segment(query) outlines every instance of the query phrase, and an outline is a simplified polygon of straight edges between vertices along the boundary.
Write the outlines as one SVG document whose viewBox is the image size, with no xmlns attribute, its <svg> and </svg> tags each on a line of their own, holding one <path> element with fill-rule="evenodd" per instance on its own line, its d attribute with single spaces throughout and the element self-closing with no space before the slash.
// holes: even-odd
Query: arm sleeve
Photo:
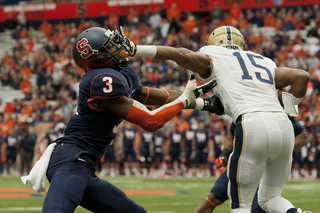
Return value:
<svg viewBox="0 0 320 213">
<path fill-rule="evenodd" d="M 156 110 L 150 111 L 142 104 L 137 101 L 134 101 L 130 111 L 129 112 L 125 119 L 126 120 L 130 122 L 138 125 L 144 129 L 145 130 L 151 132 L 153 132 L 159 129 L 169 120 L 179 113 L 184 107 L 183 101 L 179 98 L 176 99 L 176 100 L 157 109 Z"/>
</svg>

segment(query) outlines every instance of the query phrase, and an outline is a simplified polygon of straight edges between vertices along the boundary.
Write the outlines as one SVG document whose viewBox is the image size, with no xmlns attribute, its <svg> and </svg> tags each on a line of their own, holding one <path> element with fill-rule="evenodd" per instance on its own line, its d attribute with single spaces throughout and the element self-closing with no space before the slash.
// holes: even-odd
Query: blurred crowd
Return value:
<svg viewBox="0 0 320 213">
<path fill-rule="evenodd" d="M 205 18 L 198 18 L 191 13 L 181 12 L 173 3 L 169 9 L 161 5 L 153 10 L 148 6 L 142 15 L 133 9 L 124 17 L 112 12 L 108 15 L 104 14 L 100 17 L 89 19 L 82 19 L 68 23 L 63 21 L 55 22 L 48 20 L 43 20 L 40 26 L 36 27 L 23 18 L 24 14 L 20 13 L 17 17 L 9 16 L 5 24 L 6 30 L 15 40 L 15 44 L 11 52 L 6 52 L 0 62 L 0 91 L 21 90 L 26 98 L 0 98 L 0 128 L 1 160 L 0 173 L 6 174 L 11 171 L 13 175 L 22 174 L 28 172 L 32 163 L 32 159 L 36 159 L 41 142 L 48 143 L 63 134 L 63 130 L 70 117 L 77 109 L 77 100 L 79 83 L 84 73 L 76 66 L 71 57 L 71 50 L 75 39 L 79 33 L 88 28 L 98 26 L 113 30 L 123 26 L 124 34 L 136 44 L 153 44 L 183 47 L 196 51 L 205 44 L 210 33 L 218 26 L 229 25 L 239 28 L 246 39 L 247 49 L 273 59 L 278 66 L 286 66 L 306 70 L 311 77 L 307 94 L 299 106 L 299 114 L 297 118 L 309 134 L 310 142 L 302 151 L 300 177 L 315 178 L 319 175 L 320 145 L 320 100 L 319 96 L 320 84 L 320 47 L 319 43 L 320 15 L 319 5 L 285 8 L 241 9 L 236 2 L 230 10 L 221 10 L 217 1 L 214 7 Z M 206 164 L 202 165 L 203 171 L 198 171 L 201 176 L 218 175 L 212 172 L 215 154 L 223 145 L 223 139 L 230 127 L 231 119 L 227 116 L 219 116 L 196 110 L 185 110 L 165 125 L 161 132 L 166 138 L 166 147 L 170 146 L 170 135 L 176 130 L 182 133 L 188 129 L 199 131 L 201 124 L 208 133 L 208 142 L 206 147 L 208 156 Z M 161 61 L 148 58 L 131 58 L 130 62 L 138 74 L 142 85 L 166 89 L 182 91 L 191 72 L 170 61 Z M 174 164 L 169 153 L 164 153 L 166 166 L 160 166 L 173 169 L 172 174 L 186 174 L 186 163 Z M 117 161 L 124 162 L 122 146 L 114 151 Z M 258 29 L 270 27 L 276 32 L 273 36 L 266 35 Z M 128 169 L 139 167 L 146 164 L 146 160 L 136 167 L 133 162 L 123 165 L 128 175 Z M 145 174 L 160 168 L 158 164 L 153 170 L 151 159 L 143 172 Z M 49 128 L 39 134 L 38 128 L 45 123 L 50 123 Z M 288 31 L 296 31 L 296 35 L 293 39 L 288 35 Z M 179 163 L 183 162 L 184 154 L 182 150 L 179 159 Z M 136 133 L 141 137 L 143 131 L 136 127 Z M 102 174 L 109 174 L 102 163 Z M 299 35 L 302 30 L 306 31 L 306 37 Z M 217 130 L 222 137 L 214 138 Z M 140 152 L 140 147 L 136 145 L 136 151 Z M 138 154 L 137 163 L 142 155 Z M 261 33 L 256 33 L 253 29 L 257 29 Z M 194 170 L 193 175 L 198 175 Z M 134 174 L 138 170 L 132 170 Z"/>
</svg>

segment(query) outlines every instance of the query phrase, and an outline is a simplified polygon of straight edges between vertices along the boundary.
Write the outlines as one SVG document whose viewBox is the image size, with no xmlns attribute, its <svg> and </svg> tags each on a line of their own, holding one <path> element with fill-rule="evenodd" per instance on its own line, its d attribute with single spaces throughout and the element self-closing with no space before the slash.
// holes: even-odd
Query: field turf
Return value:
<svg viewBox="0 0 320 213">
<path fill-rule="evenodd" d="M 158 178 L 128 177 L 121 176 L 116 178 L 104 177 L 109 181 L 126 192 L 128 196 L 141 205 L 150 213 L 185 213 L 192 212 L 196 207 L 208 194 L 216 179 L 215 177 L 209 178 Z M 5 177 L 0 176 L 0 212 L 13 213 L 30 213 L 41 212 L 43 200 L 44 202 L 45 193 L 39 194 L 31 189 L 31 184 L 25 185 L 21 182 L 20 177 L 9 176 Z M 289 180 L 286 184 L 282 195 L 293 203 L 296 207 L 300 208 L 304 211 L 308 210 L 314 213 L 320 213 L 320 179 L 314 180 L 302 179 L 300 180 Z M 225 213 L 230 212 L 229 207 L 229 202 L 227 202 L 217 208 L 214 212 Z M 88 211 L 78 206 L 75 213 L 87 213 Z M 46 187 L 49 188 L 49 183 L 46 181 Z"/>
</svg>

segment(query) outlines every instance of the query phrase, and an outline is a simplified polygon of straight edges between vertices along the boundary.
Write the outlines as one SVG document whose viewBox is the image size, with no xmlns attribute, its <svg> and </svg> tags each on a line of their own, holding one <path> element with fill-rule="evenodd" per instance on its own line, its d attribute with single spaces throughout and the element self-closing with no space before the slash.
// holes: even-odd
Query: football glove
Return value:
<svg viewBox="0 0 320 213">
<path fill-rule="evenodd" d="M 195 99 L 211 90 L 217 85 L 216 80 L 214 79 L 208 82 L 207 83 L 197 87 L 196 84 L 196 78 L 195 74 L 191 74 L 190 78 L 187 84 L 183 93 L 183 94 L 179 97 L 183 99 L 184 106 L 186 107 L 195 100 Z"/>
<path fill-rule="evenodd" d="M 123 38 L 125 41 L 126 47 L 127 45 L 126 49 L 129 57 L 130 56 L 133 57 L 135 55 L 136 51 L 137 47 L 136 49 L 136 44 L 135 44 L 128 38 L 124 36 L 126 35 L 124 35 L 122 26 L 120 26 L 120 34 Z"/>
<path fill-rule="evenodd" d="M 224 108 L 220 100 L 216 95 L 212 95 L 211 97 L 207 98 L 203 98 L 204 102 L 204 106 L 202 110 L 208 111 L 212 113 L 214 113 L 218 115 L 223 115 L 224 113 Z"/>
<path fill-rule="evenodd" d="M 215 166 L 218 170 L 219 169 L 222 167 L 226 167 L 228 163 L 228 159 L 231 152 L 227 149 L 223 149 L 223 150 L 220 155 L 215 161 Z"/>
</svg>

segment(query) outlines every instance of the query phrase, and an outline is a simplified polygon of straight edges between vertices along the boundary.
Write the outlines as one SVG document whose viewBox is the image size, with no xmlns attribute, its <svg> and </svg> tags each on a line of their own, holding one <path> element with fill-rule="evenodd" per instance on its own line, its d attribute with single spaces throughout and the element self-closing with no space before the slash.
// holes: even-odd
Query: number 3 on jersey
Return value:
<svg viewBox="0 0 320 213">
<path fill-rule="evenodd" d="M 256 78 L 260 81 L 265 83 L 272 84 L 274 83 L 272 75 L 269 69 L 261 65 L 256 63 L 254 59 L 255 58 L 259 59 L 263 59 L 263 57 L 261 56 L 250 54 L 246 53 L 246 54 L 252 65 L 260 69 L 262 69 L 266 71 L 268 75 L 269 79 L 263 79 L 260 72 L 255 72 Z M 242 79 L 247 79 L 252 80 L 252 76 L 250 75 L 243 59 L 240 53 L 241 52 L 234 52 L 233 55 L 236 56 L 239 62 L 241 68 L 243 72 Z"/>
<path fill-rule="evenodd" d="M 103 92 L 106 93 L 111 93 L 113 91 L 113 87 L 112 85 L 113 79 L 110 77 L 103 77 L 102 80 L 104 82 L 106 82 L 106 87 L 103 87 Z"/>
</svg>

